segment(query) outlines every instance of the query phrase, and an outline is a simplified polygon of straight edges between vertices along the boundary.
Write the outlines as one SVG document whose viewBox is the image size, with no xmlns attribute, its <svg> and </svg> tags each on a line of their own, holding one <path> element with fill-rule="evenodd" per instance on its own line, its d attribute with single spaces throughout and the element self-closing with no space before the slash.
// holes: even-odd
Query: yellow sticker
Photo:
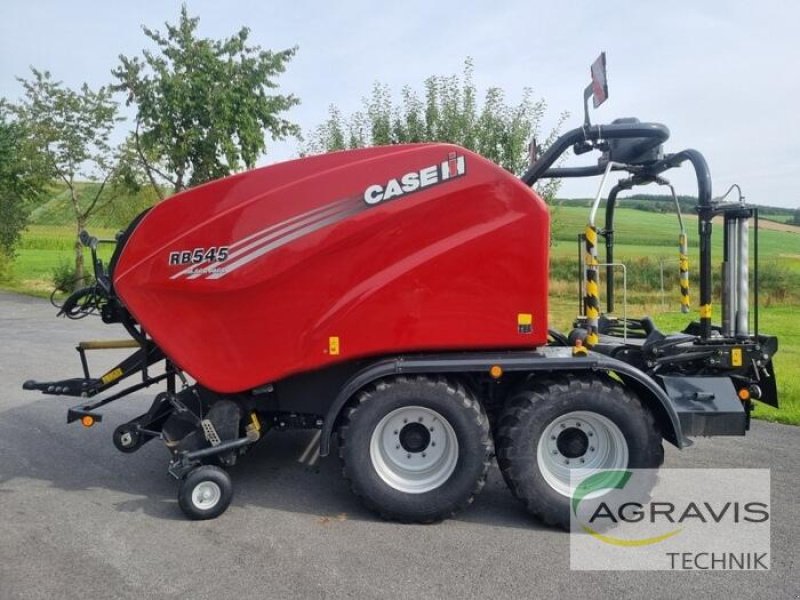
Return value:
<svg viewBox="0 0 800 600">
<path fill-rule="evenodd" d="M 731 365 L 735 367 L 740 367 L 743 363 L 742 353 L 742 349 L 737 347 L 731 350 Z"/>
<path fill-rule="evenodd" d="M 712 308 L 711 304 L 706 304 L 699 307 L 699 313 L 701 318 L 711 318 L 712 314 Z"/>
<path fill-rule="evenodd" d="M 532 314 L 528 313 L 519 313 L 517 316 L 518 333 L 523 334 L 532 334 Z"/>
<path fill-rule="evenodd" d="M 340 355 L 340 341 L 338 336 L 329 336 L 329 346 L 328 350 L 330 355 Z"/>
<path fill-rule="evenodd" d="M 101 380 L 103 384 L 107 384 L 116 380 L 123 376 L 123 370 L 120 368 L 116 368 L 102 376 Z"/>
</svg>

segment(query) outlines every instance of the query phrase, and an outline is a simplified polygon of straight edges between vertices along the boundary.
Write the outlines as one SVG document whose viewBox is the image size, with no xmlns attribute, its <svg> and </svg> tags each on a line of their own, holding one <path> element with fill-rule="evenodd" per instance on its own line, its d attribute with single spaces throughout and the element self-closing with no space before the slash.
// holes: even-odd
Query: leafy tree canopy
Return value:
<svg viewBox="0 0 800 600">
<path fill-rule="evenodd" d="M 0 106 L 0 254 L 8 258 L 13 258 L 20 235 L 27 223 L 31 201 L 40 195 L 48 177 L 47 169 L 40 156 L 31 146 L 28 134 L 23 124 L 10 119 L 5 107 Z"/>
<path fill-rule="evenodd" d="M 275 79 L 284 70 L 298 48 L 274 52 L 247 44 L 250 30 L 245 27 L 231 37 L 219 41 L 198 36 L 199 17 L 190 17 L 184 4 L 177 26 L 168 24 L 164 33 L 142 26 L 146 37 L 155 43 L 156 51 L 144 50 L 141 57 L 120 57 L 120 65 L 112 73 L 119 81 L 115 89 L 127 93 L 127 104 L 136 104 L 137 116 L 134 138 L 137 153 L 154 188 L 162 195 L 160 183 L 166 182 L 176 191 L 230 174 L 244 167 L 251 168 L 266 149 L 265 133 L 275 140 L 299 134 L 299 128 L 280 115 L 299 103 L 295 96 L 275 94 Z"/>
<path fill-rule="evenodd" d="M 26 132 L 30 146 L 43 162 L 49 177 L 61 180 L 68 188 L 76 226 L 75 259 L 76 286 L 84 282 L 83 251 L 77 236 L 95 211 L 111 202 L 120 192 L 124 179 L 121 174 L 130 172 L 125 165 L 124 154 L 110 143 L 110 137 L 120 119 L 112 90 L 106 86 L 93 91 L 86 83 L 78 89 L 72 89 L 53 79 L 49 72 L 32 69 L 32 79 L 19 79 L 24 89 L 24 98 L 11 108 Z M 98 184 L 86 187 L 86 182 Z"/>
<path fill-rule="evenodd" d="M 529 144 L 534 137 L 540 138 L 540 128 L 546 109 L 545 100 L 535 99 L 531 89 L 526 88 L 519 103 L 510 105 L 503 90 L 496 87 L 488 88 L 481 97 L 473 81 L 473 63 L 467 58 L 462 75 L 428 77 L 423 84 L 423 98 L 409 86 L 402 87 L 398 103 L 388 85 L 375 83 L 370 97 L 363 99 L 363 109 L 345 117 L 335 105 L 330 106 L 328 119 L 309 135 L 302 153 L 310 154 L 375 145 L 438 141 L 458 144 L 478 153 L 515 174 L 522 174 L 529 162 Z M 556 127 L 538 142 L 539 149 L 543 150 L 554 140 L 567 114 L 563 112 Z M 556 184 L 549 182 L 542 190 L 548 198 L 556 192 Z"/>
</svg>

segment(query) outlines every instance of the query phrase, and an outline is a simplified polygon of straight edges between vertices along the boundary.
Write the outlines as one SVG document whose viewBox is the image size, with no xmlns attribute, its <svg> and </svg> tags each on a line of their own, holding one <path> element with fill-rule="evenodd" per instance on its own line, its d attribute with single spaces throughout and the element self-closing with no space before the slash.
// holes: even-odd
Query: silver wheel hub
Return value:
<svg viewBox="0 0 800 600">
<path fill-rule="evenodd" d="M 201 510 L 207 510 L 213 508 L 220 501 L 222 494 L 221 488 L 218 484 L 212 481 L 204 481 L 196 485 L 192 491 L 192 502 L 195 507 Z"/>
<path fill-rule="evenodd" d="M 422 406 L 407 406 L 395 410 L 384 416 L 373 431 L 370 442 L 370 455 L 373 468 L 383 481 L 396 490 L 407 493 L 424 493 L 442 486 L 452 474 L 458 461 L 458 442 L 455 432 L 449 422 L 438 412 Z"/>
<path fill-rule="evenodd" d="M 537 452 L 537 465 L 544 479 L 553 489 L 565 496 L 570 496 L 576 484 L 599 470 L 616 469 L 625 469 L 628 465 L 629 454 L 627 442 L 618 426 L 604 415 L 589 411 L 574 411 L 557 417 L 546 428 L 538 443 Z"/>
</svg>

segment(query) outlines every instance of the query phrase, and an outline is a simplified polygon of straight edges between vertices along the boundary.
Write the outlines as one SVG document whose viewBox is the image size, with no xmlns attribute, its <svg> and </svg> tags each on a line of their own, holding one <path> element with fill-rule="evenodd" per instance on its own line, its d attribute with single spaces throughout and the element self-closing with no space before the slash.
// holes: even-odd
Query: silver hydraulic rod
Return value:
<svg viewBox="0 0 800 600">
<path fill-rule="evenodd" d="M 688 314 L 690 310 L 689 305 L 689 269 L 688 246 L 688 239 L 680 207 L 680 203 L 678 199 L 673 185 L 664 180 L 664 185 L 668 185 L 675 205 L 680 229 L 679 238 L 679 283 L 681 295 L 680 303 L 682 313 Z"/>
<path fill-rule="evenodd" d="M 737 265 L 738 261 L 738 227 L 735 220 L 731 219 L 725 222 L 726 259 L 723 271 L 723 292 L 722 305 L 723 311 L 722 330 L 723 336 L 732 337 L 735 333 L 735 324 L 737 311 L 738 289 Z"/>
<path fill-rule="evenodd" d="M 607 164 L 602 176 L 597 192 L 590 211 L 589 223 L 593 228 L 596 223 L 596 216 L 603 194 L 603 193 L 608 176 L 613 167 L 621 166 L 620 164 L 610 161 Z"/>
<path fill-rule="evenodd" d="M 738 217 L 735 222 L 738 226 L 738 253 L 736 267 L 737 265 L 737 299 L 736 322 L 736 335 L 742 337 L 749 336 L 749 219 L 742 217 Z"/>
</svg>

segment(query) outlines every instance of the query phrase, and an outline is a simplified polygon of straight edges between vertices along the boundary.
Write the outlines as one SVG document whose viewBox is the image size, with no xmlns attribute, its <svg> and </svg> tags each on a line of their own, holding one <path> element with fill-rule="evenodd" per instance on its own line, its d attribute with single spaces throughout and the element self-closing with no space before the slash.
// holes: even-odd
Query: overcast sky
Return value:
<svg viewBox="0 0 800 600">
<path fill-rule="evenodd" d="M 387 82 L 396 90 L 406 83 L 418 88 L 427 75 L 460 73 L 466 56 L 473 57 L 478 87 L 501 86 L 513 101 L 528 85 L 549 104 L 548 126 L 563 109 L 572 112 L 568 127 L 580 125 L 582 92 L 589 79 L 588 66 L 602 49 L 607 52 L 610 92 L 609 101 L 592 114 L 596 123 L 626 116 L 665 123 L 672 131 L 668 152 L 694 146 L 706 155 L 715 181 L 715 196 L 736 181 L 751 202 L 800 208 L 800 68 L 800 2 L 747 1 L 593 2 L 482 1 L 392 2 L 340 0 L 336 2 L 292 2 L 188 0 L 189 12 L 200 17 L 200 34 L 217 38 L 229 35 L 245 24 L 252 29 L 252 41 L 273 50 L 299 45 L 299 51 L 280 80 L 281 91 L 297 95 L 303 103 L 288 115 L 306 131 L 323 121 L 332 102 L 348 113 L 357 109 L 375 81 Z M 27 76 L 29 65 L 48 70 L 70 85 L 108 83 L 119 54 L 137 55 L 146 43 L 140 24 L 162 29 L 164 21 L 176 22 L 180 3 L 175 1 L 3 0 L 0 22 L 0 95 L 15 101 L 21 94 L 15 76 Z M 593 196 L 598 180 L 567 181 L 561 191 L 564 196 Z M 298 144 L 272 144 L 264 161 L 272 162 L 296 156 Z M 671 176 L 682 192 L 695 193 L 691 177 L 683 174 Z"/>
</svg>

